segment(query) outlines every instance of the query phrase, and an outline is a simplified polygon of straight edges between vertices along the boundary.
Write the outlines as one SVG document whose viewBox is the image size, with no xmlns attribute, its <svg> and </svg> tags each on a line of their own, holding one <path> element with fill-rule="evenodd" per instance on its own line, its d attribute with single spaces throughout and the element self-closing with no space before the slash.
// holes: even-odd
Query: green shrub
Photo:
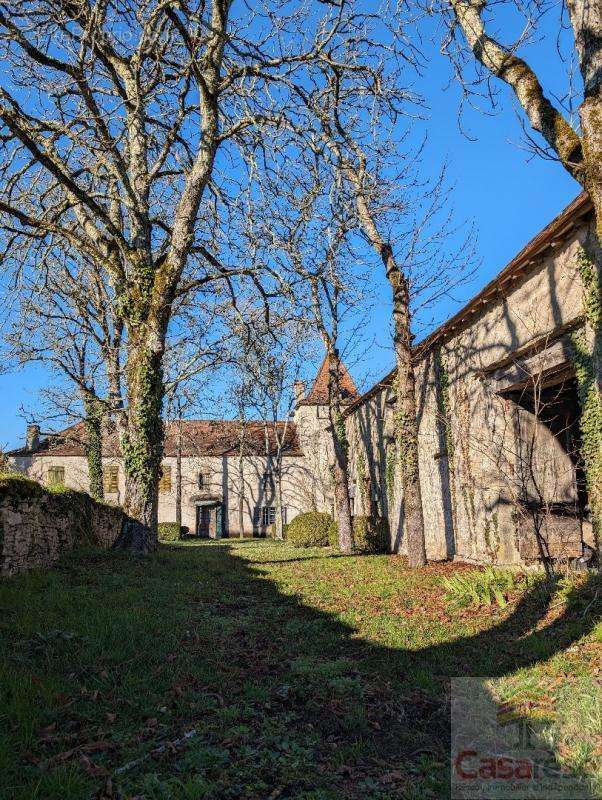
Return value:
<svg viewBox="0 0 602 800">
<path fill-rule="evenodd" d="M 372 554 L 388 552 L 390 541 L 388 519 L 379 517 L 374 519 L 366 516 L 354 516 L 353 521 L 353 551 L 361 553 Z M 329 544 L 334 547 L 339 547 L 338 530 L 337 522 L 333 520 L 329 528 Z"/>
<path fill-rule="evenodd" d="M 167 542 L 178 541 L 181 537 L 182 530 L 180 525 L 175 522 L 163 522 L 158 524 L 158 537 L 160 541 Z"/>
<path fill-rule="evenodd" d="M 487 567 L 486 569 L 457 574 L 443 579 L 442 583 L 445 589 L 445 597 L 449 604 L 455 607 L 480 606 L 490 606 L 496 604 L 501 608 L 505 607 L 508 601 L 507 594 L 516 587 L 522 577 L 514 572 Z"/>
<path fill-rule="evenodd" d="M 355 516 L 353 519 L 353 544 L 355 552 L 376 554 L 389 552 L 390 538 L 388 520 L 380 517 L 372 518 L 365 516 Z"/>
<path fill-rule="evenodd" d="M 301 513 L 289 523 L 286 534 L 287 541 L 294 546 L 299 547 L 327 546 L 329 542 L 329 529 L 334 521 L 328 513 L 313 512 Z"/>
<path fill-rule="evenodd" d="M 338 524 L 335 519 L 331 519 L 328 530 L 328 542 L 329 546 L 338 548 L 339 543 L 338 528 Z"/>
</svg>

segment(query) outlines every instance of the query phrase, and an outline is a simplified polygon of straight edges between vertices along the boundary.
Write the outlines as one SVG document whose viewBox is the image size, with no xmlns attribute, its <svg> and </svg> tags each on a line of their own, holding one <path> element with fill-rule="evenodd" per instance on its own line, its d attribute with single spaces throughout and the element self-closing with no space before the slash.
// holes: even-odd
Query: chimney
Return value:
<svg viewBox="0 0 602 800">
<path fill-rule="evenodd" d="M 36 449 L 39 445 L 40 439 L 40 426 L 36 424 L 28 424 L 26 430 L 26 446 L 27 450 L 32 451 Z"/>
<path fill-rule="evenodd" d="M 303 400 L 305 399 L 305 384 L 302 380 L 298 380 L 294 382 L 293 388 L 294 388 L 295 401 L 297 405 Z"/>
</svg>

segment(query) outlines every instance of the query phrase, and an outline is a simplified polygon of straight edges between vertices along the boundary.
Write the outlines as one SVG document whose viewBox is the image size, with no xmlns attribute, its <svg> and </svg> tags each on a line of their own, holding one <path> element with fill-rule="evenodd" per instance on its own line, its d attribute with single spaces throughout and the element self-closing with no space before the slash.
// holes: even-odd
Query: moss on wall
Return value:
<svg viewBox="0 0 602 800">
<path fill-rule="evenodd" d="M 10 575 L 36 567 L 41 568 L 52 566 L 64 552 L 76 546 L 97 546 L 108 547 L 115 541 L 121 529 L 124 515 L 121 509 L 93 500 L 88 494 L 61 487 L 46 487 L 17 473 L 1 473 L 0 478 L 0 573 Z"/>
</svg>

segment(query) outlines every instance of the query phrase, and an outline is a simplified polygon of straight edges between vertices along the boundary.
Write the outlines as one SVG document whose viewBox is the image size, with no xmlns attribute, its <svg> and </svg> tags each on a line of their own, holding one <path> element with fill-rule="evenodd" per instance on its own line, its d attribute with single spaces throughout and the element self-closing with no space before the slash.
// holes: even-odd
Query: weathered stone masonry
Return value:
<svg viewBox="0 0 602 800">
<path fill-rule="evenodd" d="M 120 533 L 123 521 L 122 509 L 93 501 L 87 494 L 72 491 L 50 492 L 35 482 L 18 477 L 2 476 L 0 480 L 0 575 L 10 575 L 36 568 L 47 568 L 56 564 L 62 555 L 79 545 L 110 548 Z"/>
<path fill-rule="evenodd" d="M 579 265 L 581 246 L 591 230 L 591 203 L 585 194 L 580 196 L 530 243 L 478 296 L 416 348 L 417 404 L 419 415 L 419 463 L 428 558 L 455 558 L 479 562 L 507 564 L 541 560 L 542 556 L 566 559 L 583 555 L 583 543 L 593 545 L 590 518 L 579 469 L 579 412 L 571 335 L 583 327 L 583 293 Z M 393 429 L 395 378 L 394 371 L 349 407 L 347 421 L 358 514 L 377 511 L 390 519 L 392 551 L 404 552 L 404 533 L 401 491 L 392 492 L 391 471 L 395 471 Z"/>
</svg>

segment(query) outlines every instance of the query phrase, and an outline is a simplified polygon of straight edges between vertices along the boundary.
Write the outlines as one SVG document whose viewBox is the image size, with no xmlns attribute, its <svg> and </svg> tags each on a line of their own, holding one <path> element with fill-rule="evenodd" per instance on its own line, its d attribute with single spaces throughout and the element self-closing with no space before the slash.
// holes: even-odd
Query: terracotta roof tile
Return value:
<svg viewBox="0 0 602 800">
<path fill-rule="evenodd" d="M 323 405 L 328 404 L 329 355 L 327 355 L 324 359 L 311 389 L 307 397 L 300 402 L 301 405 Z M 352 403 L 358 396 L 358 391 L 348 371 L 343 363 L 339 361 L 339 379 L 344 403 Z"/>
<path fill-rule="evenodd" d="M 232 456 L 238 454 L 241 430 L 240 423 L 236 420 L 182 420 L 182 455 L 186 457 L 203 456 Z M 21 456 L 34 454 L 41 455 L 64 456 L 85 456 L 85 427 L 82 422 L 42 439 L 35 451 L 28 451 L 23 448 L 14 451 L 8 455 Z M 268 423 L 268 438 L 271 455 L 276 451 L 277 443 L 276 431 L 279 437 L 284 436 L 283 453 L 288 456 L 302 456 L 296 428 L 293 422 Z M 245 423 L 244 434 L 244 452 L 248 455 L 265 455 L 265 427 L 262 421 L 250 421 Z M 167 458 L 177 454 L 177 422 L 167 422 L 165 431 L 164 454 Z M 113 431 L 103 437 L 103 456 L 108 457 L 120 457 L 120 450 L 117 433 Z"/>
</svg>

